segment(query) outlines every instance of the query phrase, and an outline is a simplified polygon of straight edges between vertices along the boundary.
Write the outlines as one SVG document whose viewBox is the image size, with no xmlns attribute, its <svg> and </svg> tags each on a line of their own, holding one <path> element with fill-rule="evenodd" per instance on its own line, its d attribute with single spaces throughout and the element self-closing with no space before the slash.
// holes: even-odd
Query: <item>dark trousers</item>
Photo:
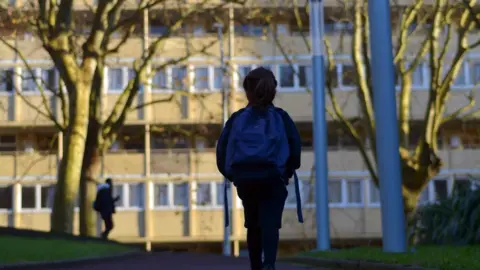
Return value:
<svg viewBox="0 0 480 270">
<path fill-rule="evenodd" d="M 261 270 L 263 265 L 267 266 L 275 267 L 275 263 L 277 258 L 277 254 L 279 238 L 279 229 L 270 228 L 266 229 L 258 228 L 247 228 L 247 243 L 250 261 L 251 269 L 254 270 Z M 262 253 L 263 251 L 264 259 L 262 263 Z"/>
<path fill-rule="evenodd" d="M 105 230 L 106 231 L 102 232 L 102 238 L 107 239 L 109 234 L 113 228 L 114 227 L 113 220 L 113 214 L 111 213 L 101 213 L 101 217 L 104 222 L 105 228 Z"/>
<path fill-rule="evenodd" d="M 282 216 L 285 202 L 288 194 L 285 184 L 280 179 L 276 184 L 263 186 L 237 186 L 238 195 L 242 201 L 244 207 L 245 225 L 247 229 L 247 243 L 252 270 L 260 270 L 264 266 L 269 266 L 274 269 L 277 256 L 279 237 L 279 230 L 281 227 Z M 264 260 L 262 264 L 262 253 L 263 251 Z"/>
</svg>

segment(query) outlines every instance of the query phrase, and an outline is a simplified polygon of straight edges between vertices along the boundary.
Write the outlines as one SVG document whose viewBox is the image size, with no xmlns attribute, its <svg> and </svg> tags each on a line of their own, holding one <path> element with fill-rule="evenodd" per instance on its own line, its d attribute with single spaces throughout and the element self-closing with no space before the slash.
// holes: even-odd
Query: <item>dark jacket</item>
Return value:
<svg viewBox="0 0 480 270">
<path fill-rule="evenodd" d="M 294 170 L 300 169 L 301 161 L 301 140 L 297 129 L 293 121 L 286 111 L 280 108 L 275 107 L 276 111 L 281 115 L 284 122 L 288 140 L 290 148 L 290 156 L 286 165 L 287 169 L 287 180 L 293 176 Z M 244 109 L 240 109 L 240 110 L 232 114 L 226 123 L 224 128 L 217 143 L 216 153 L 217 163 L 217 167 L 221 174 L 225 176 L 226 175 L 225 170 L 226 151 L 228 139 L 232 126 L 232 124 L 235 119 Z"/>
<path fill-rule="evenodd" d="M 116 199 L 113 198 L 112 193 L 113 191 L 111 187 L 107 184 L 102 184 L 98 186 L 96 198 L 94 203 L 94 207 L 96 211 L 100 212 L 102 214 L 111 214 L 115 213 L 115 205 Z"/>
</svg>

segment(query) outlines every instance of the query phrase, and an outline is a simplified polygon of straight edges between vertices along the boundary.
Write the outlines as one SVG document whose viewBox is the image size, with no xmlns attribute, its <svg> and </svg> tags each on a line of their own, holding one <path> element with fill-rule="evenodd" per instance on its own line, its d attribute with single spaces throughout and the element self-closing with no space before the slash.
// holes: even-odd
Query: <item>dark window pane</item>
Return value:
<svg viewBox="0 0 480 270">
<path fill-rule="evenodd" d="M 286 66 L 281 66 L 279 67 L 280 75 L 280 87 L 293 87 L 294 85 L 294 77 L 295 75 L 293 67 L 292 67 L 288 65 L 284 65 Z"/>
<path fill-rule="evenodd" d="M 196 204 L 200 206 L 205 206 L 210 205 L 212 204 L 211 187 L 210 183 L 198 183 L 197 186 L 196 194 L 197 196 L 197 200 Z"/>
<path fill-rule="evenodd" d="M 21 191 L 22 197 L 22 209 L 34 209 L 35 207 L 35 187 L 33 186 L 22 186 L 22 193 Z"/>
<path fill-rule="evenodd" d="M 179 184 L 174 184 L 174 205 L 183 207 L 187 206 L 188 198 L 188 187 L 187 183 L 177 183 Z"/>
<path fill-rule="evenodd" d="M 186 67 L 182 66 L 180 67 L 173 67 L 171 73 L 172 71 L 172 88 L 176 90 L 182 90 L 186 87 L 187 71 Z"/>
<path fill-rule="evenodd" d="M 8 185 L 10 186 L 0 186 L 0 209 L 12 209 L 13 203 L 12 204 L 13 194 L 13 185 Z"/>
<path fill-rule="evenodd" d="M 356 77 L 356 71 L 354 66 L 352 65 L 343 65 L 342 84 L 342 86 L 353 86 L 355 85 Z"/>
<path fill-rule="evenodd" d="M 13 79 L 13 70 L 9 69 L 5 70 L 0 70 L 0 91 L 3 92 L 12 92 L 14 88 Z"/>
<path fill-rule="evenodd" d="M 54 194 L 54 185 L 49 185 L 51 186 L 42 186 L 41 189 L 41 208 L 52 208 L 53 204 Z"/>
<path fill-rule="evenodd" d="M 448 196 L 448 188 L 447 181 L 445 180 L 435 180 L 434 182 L 435 200 L 439 201 L 440 200 L 446 199 Z"/>
<path fill-rule="evenodd" d="M 167 184 L 155 184 L 154 189 L 154 205 L 157 206 L 167 206 L 169 205 L 168 186 Z"/>
</svg>

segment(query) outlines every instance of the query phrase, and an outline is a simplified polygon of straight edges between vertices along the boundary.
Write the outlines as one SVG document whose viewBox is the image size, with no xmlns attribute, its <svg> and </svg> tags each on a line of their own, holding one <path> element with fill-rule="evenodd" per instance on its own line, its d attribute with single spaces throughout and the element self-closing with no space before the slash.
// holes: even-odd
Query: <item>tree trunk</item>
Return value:
<svg viewBox="0 0 480 270">
<path fill-rule="evenodd" d="M 79 220 L 80 234 L 82 236 L 96 236 L 96 218 L 97 216 L 92 204 L 96 196 L 96 179 L 99 175 L 101 166 L 101 159 L 100 159 L 98 138 L 99 126 L 95 119 L 90 119 L 89 124 L 82 167 L 80 187 L 80 216 Z"/>
<path fill-rule="evenodd" d="M 51 231 L 58 232 L 73 233 L 74 205 L 77 198 L 84 150 L 85 148 L 85 140 L 87 133 L 90 86 L 84 82 L 75 85 L 71 95 L 69 110 L 69 124 L 66 131 L 63 150 L 63 157 L 59 165 L 54 203 L 51 218 Z"/>
</svg>

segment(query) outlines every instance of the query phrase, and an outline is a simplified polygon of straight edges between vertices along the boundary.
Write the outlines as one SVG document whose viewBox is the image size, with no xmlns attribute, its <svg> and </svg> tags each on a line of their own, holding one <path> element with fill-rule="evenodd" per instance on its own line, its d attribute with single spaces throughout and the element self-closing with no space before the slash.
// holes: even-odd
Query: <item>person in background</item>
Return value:
<svg viewBox="0 0 480 270">
<path fill-rule="evenodd" d="M 103 239 L 108 239 L 108 236 L 114 226 L 113 221 L 113 215 L 116 211 L 115 204 L 120 198 L 119 196 L 113 198 L 113 187 L 112 178 L 107 178 L 104 184 L 100 184 L 97 188 L 96 198 L 94 202 L 94 209 L 99 213 L 101 217 L 104 222 L 105 227 L 105 231 L 101 235 Z"/>
<path fill-rule="evenodd" d="M 251 71 L 245 78 L 243 84 L 248 101 L 247 107 L 236 112 L 227 121 L 217 144 L 217 166 L 220 172 L 237 187 L 238 196 L 242 201 L 244 208 L 245 226 L 247 230 L 247 243 L 251 267 L 252 270 L 274 270 L 276 261 L 283 210 L 288 193 L 286 186 L 293 175 L 298 183 L 295 171 L 300 167 L 301 147 L 301 139 L 294 123 L 286 111 L 272 105 L 276 92 L 277 82 L 272 72 L 266 68 L 260 67 Z M 300 203 L 297 196 L 297 208 L 299 212 L 299 221 L 303 222 Z M 264 259 L 262 263 L 262 252 Z"/>
</svg>

